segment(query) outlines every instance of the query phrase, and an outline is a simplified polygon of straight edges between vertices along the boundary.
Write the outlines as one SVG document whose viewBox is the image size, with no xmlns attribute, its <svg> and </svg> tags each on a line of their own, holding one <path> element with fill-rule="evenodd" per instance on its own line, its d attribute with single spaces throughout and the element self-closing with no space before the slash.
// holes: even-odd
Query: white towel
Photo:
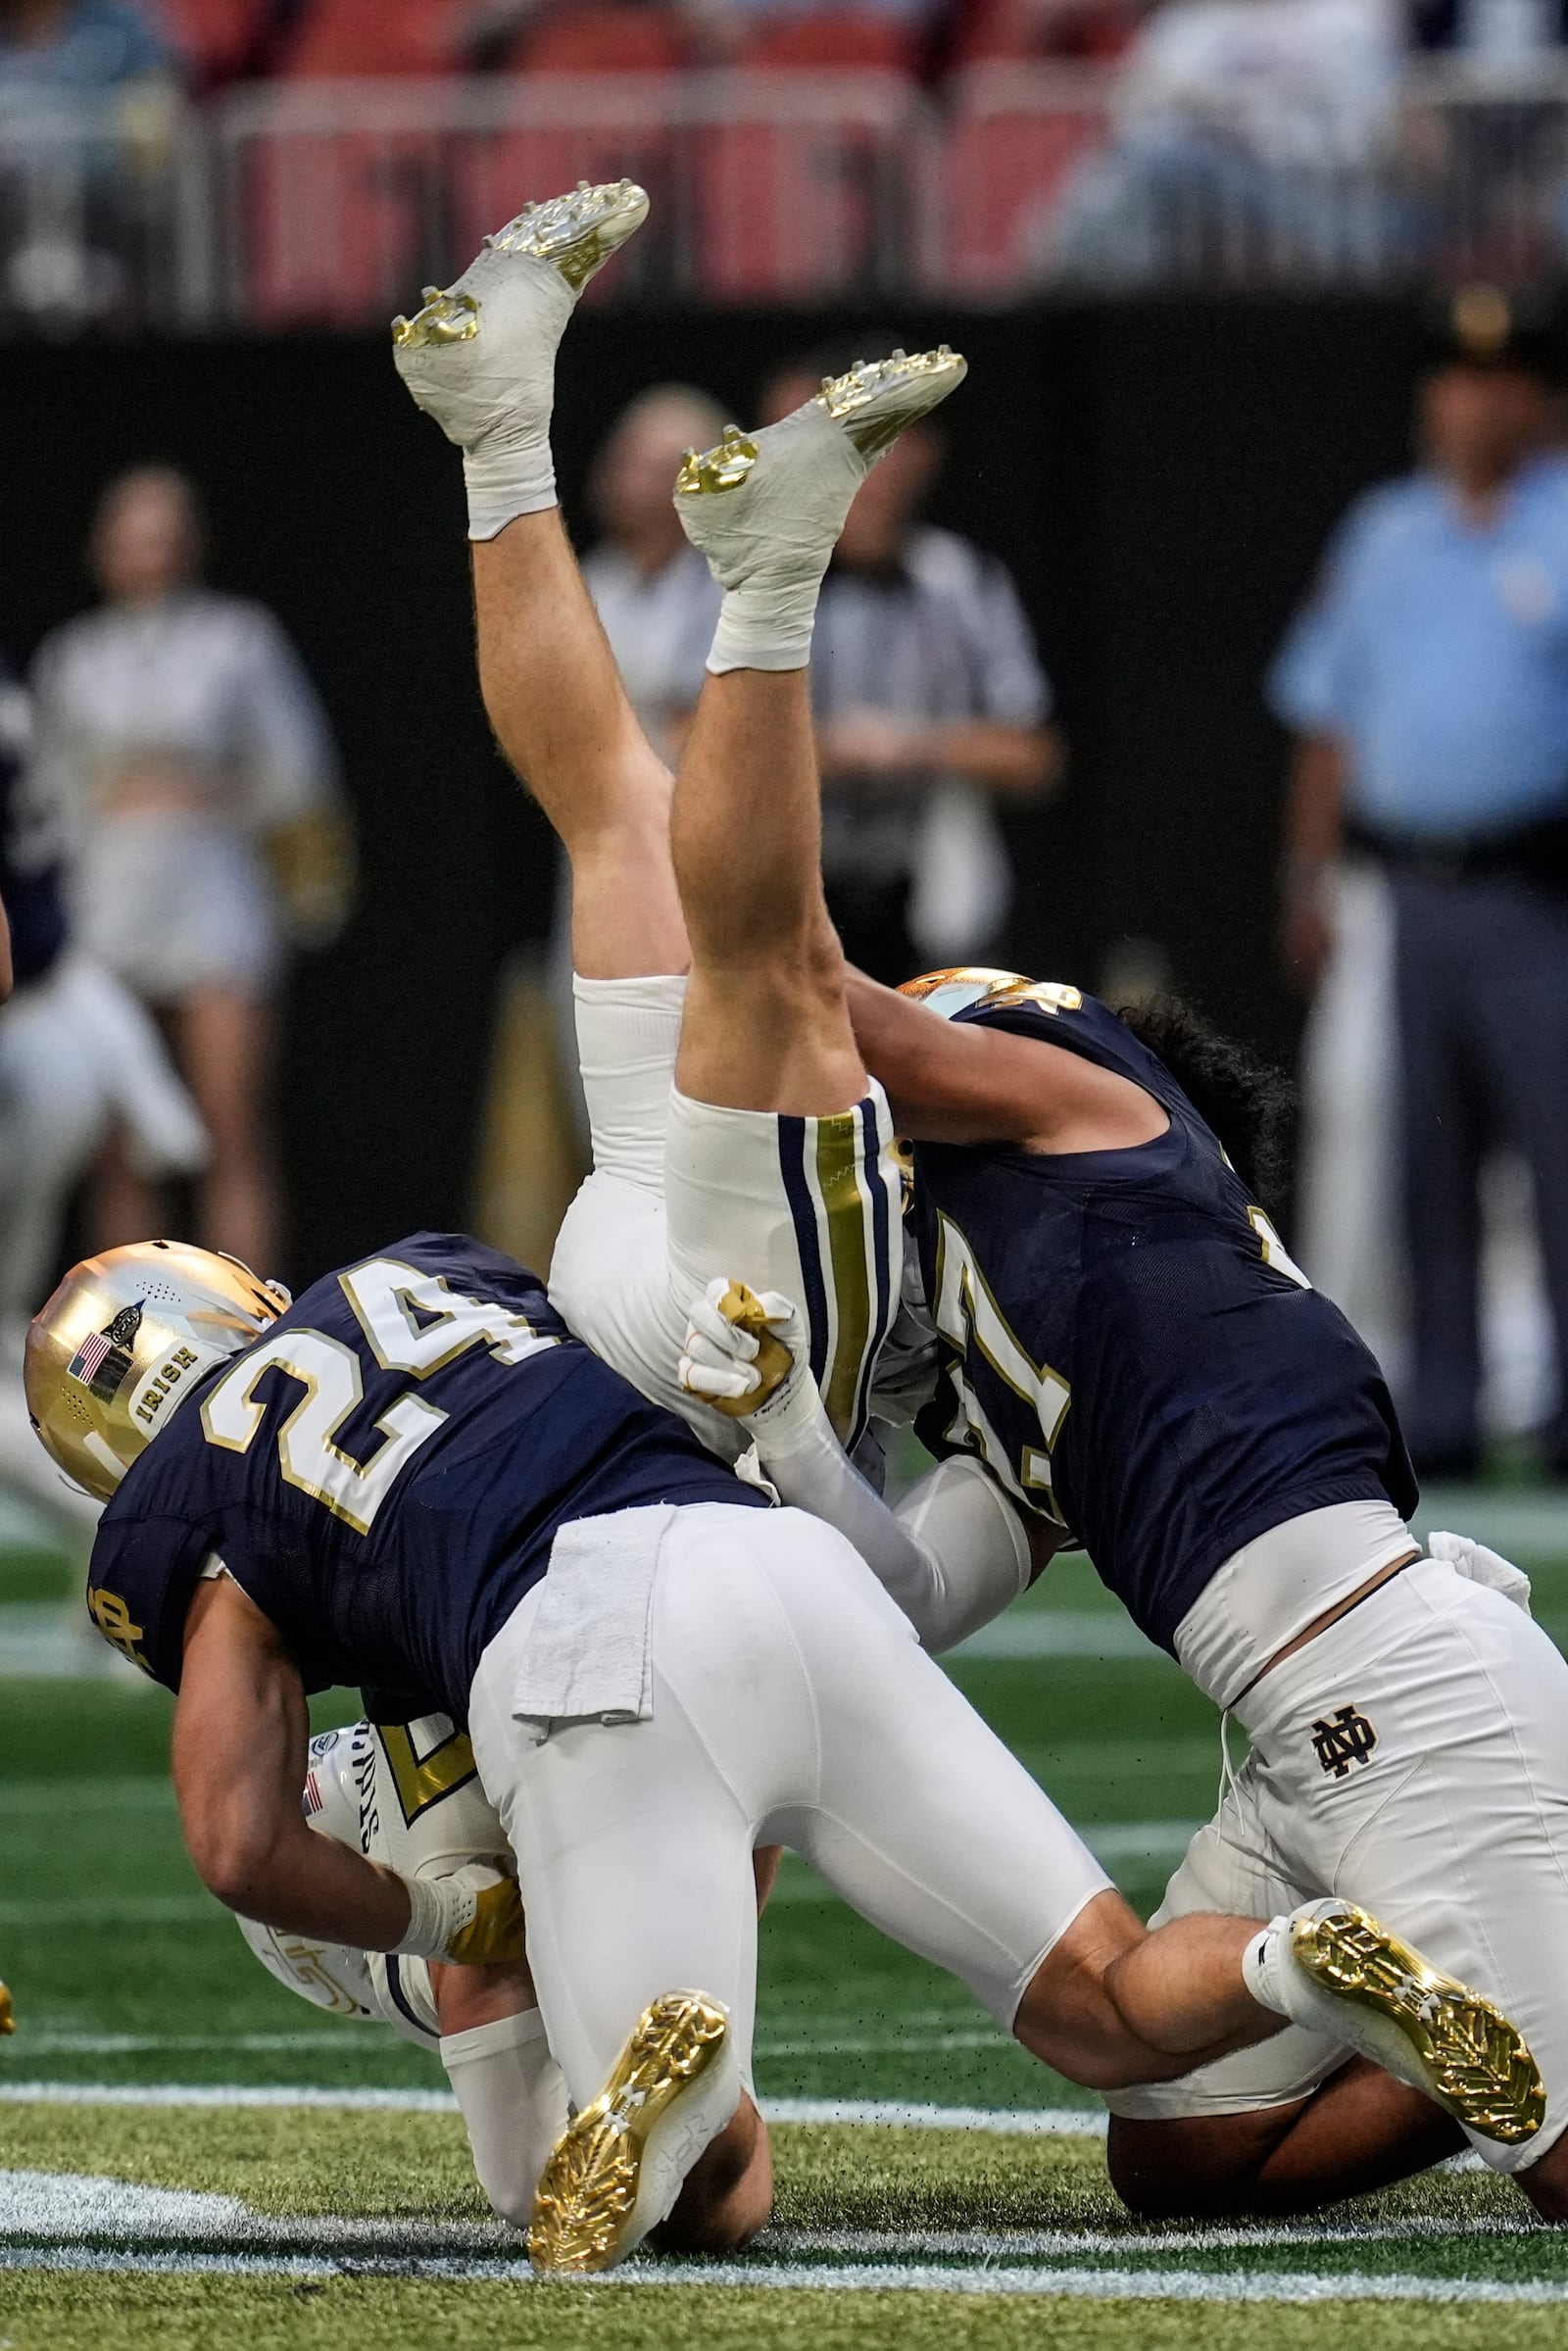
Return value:
<svg viewBox="0 0 1568 2351">
<path fill-rule="evenodd" d="M 1434 1532 L 1426 1544 L 1431 1557 L 1451 1566 L 1468 1579 L 1495 1591 L 1521 1607 L 1527 1616 L 1531 1615 L 1531 1582 L 1526 1572 L 1475 1540 L 1447 1532 Z"/>
<path fill-rule="evenodd" d="M 649 1720 L 653 1714 L 650 1628 L 655 1577 L 661 1544 L 675 1516 L 675 1505 L 650 1505 L 571 1522 L 560 1529 L 524 1645 L 513 1700 L 514 1715 L 537 1725 L 541 1742 L 556 1723 L 596 1719 L 610 1724 Z"/>
</svg>

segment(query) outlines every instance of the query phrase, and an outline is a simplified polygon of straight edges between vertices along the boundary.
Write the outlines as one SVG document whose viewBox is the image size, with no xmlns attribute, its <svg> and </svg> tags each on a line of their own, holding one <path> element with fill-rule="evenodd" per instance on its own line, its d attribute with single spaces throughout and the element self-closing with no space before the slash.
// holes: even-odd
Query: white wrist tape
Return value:
<svg viewBox="0 0 1568 2351">
<path fill-rule="evenodd" d="M 457 1937 L 472 1923 L 477 1911 L 478 1891 L 466 1874 L 455 1877 L 417 1877 L 401 1879 L 411 1903 L 410 1925 L 402 1940 L 394 1947 L 397 1954 L 443 1960 Z"/>
</svg>

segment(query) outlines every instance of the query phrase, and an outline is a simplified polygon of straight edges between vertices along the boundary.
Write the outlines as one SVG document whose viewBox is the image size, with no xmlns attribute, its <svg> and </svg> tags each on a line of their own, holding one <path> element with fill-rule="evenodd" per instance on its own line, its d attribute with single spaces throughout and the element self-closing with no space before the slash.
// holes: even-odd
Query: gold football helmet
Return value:
<svg viewBox="0 0 1568 2351">
<path fill-rule="evenodd" d="M 1024 975 L 992 967 L 962 966 L 942 968 L 904 983 L 897 992 L 925 1003 L 947 1019 L 978 1003 L 999 1001 L 1015 991 L 1029 988 L 1031 983 Z"/>
<path fill-rule="evenodd" d="M 249 1345 L 289 1303 L 287 1293 L 259 1279 L 238 1260 L 190 1246 L 161 1241 L 114 1249 L 81 1262 L 70 1273 L 28 1327 L 24 1380 L 31 1424 L 56 1464 L 91 1494 L 108 1500 L 127 1469 L 206 1369 Z"/>
</svg>

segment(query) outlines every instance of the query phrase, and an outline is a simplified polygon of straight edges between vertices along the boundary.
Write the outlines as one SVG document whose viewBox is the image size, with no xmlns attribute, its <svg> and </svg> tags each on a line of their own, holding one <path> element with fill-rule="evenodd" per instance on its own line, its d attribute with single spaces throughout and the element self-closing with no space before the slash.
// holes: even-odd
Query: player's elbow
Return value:
<svg viewBox="0 0 1568 2351">
<path fill-rule="evenodd" d="M 266 1826 L 247 1821 L 224 1808 L 211 1812 L 187 1810 L 182 1822 L 188 1853 L 204 1886 L 226 1908 L 266 1922 L 274 1898 L 278 1874 L 275 1841 Z"/>
</svg>

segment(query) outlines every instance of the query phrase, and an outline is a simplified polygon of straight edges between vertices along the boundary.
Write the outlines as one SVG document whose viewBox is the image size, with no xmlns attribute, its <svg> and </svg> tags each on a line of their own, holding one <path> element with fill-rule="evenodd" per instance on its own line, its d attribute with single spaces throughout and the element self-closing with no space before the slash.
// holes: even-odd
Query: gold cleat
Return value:
<svg viewBox="0 0 1568 2351">
<path fill-rule="evenodd" d="M 479 331 L 479 304 L 470 294 L 428 287 L 422 290 L 423 307 L 412 319 L 400 314 L 392 322 L 392 334 L 395 347 L 416 348 L 446 345 L 472 339 Z"/>
<path fill-rule="evenodd" d="M 732 1281 L 718 1304 L 718 1311 L 733 1325 L 749 1333 L 758 1343 L 758 1351 L 751 1366 L 759 1375 L 759 1386 L 744 1397 L 715 1397 L 709 1399 L 724 1415 L 738 1418 L 755 1411 L 771 1397 L 790 1376 L 795 1362 L 788 1348 L 770 1330 L 762 1303 L 745 1284 Z"/>
<path fill-rule="evenodd" d="M 546 2164 L 534 2199 L 527 2248 L 536 2271 L 547 2276 L 587 2275 L 607 2270 L 625 2257 L 667 2213 L 692 2163 L 729 2118 L 689 2113 L 690 2129 L 675 2134 L 667 2128 L 681 2119 L 700 2083 L 712 2079 L 726 2048 L 728 2013 L 720 2003 L 696 1991 L 671 1991 L 656 1999 L 644 2012 L 598 2097 L 572 2120 Z M 651 2150 L 656 2133 L 665 2143 Z"/>
<path fill-rule="evenodd" d="M 907 356 L 902 349 L 878 363 L 858 362 L 846 374 L 824 380 L 818 398 L 863 457 L 872 458 L 882 453 L 905 427 L 933 409 L 964 380 L 967 362 L 944 344 L 934 351 Z"/>
<path fill-rule="evenodd" d="M 15 2017 L 12 1996 L 7 1986 L 0 1982 L 0 2035 L 9 2035 L 15 2032 Z"/>
<path fill-rule="evenodd" d="M 1291 1952 L 1311 1980 L 1326 1992 L 1373 2014 L 1403 2045 L 1390 2054 L 1413 2059 L 1420 2086 L 1471 2131 L 1507 2146 L 1533 2138 L 1544 2119 L 1546 2094 L 1538 2067 L 1521 2033 L 1492 2002 L 1444 1973 L 1361 1908 L 1345 1901 L 1331 1901 L 1292 1921 Z M 1405 2067 L 1389 2066 L 1410 2080 Z"/>
<path fill-rule="evenodd" d="M 401 315 L 391 322 L 394 346 L 401 349 L 418 349 L 472 340 L 480 331 L 480 301 L 465 284 L 492 254 L 534 258 L 553 266 L 575 295 L 645 221 L 650 205 L 646 191 L 628 179 L 593 186 L 582 180 L 574 192 L 525 206 L 504 228 L 484 238 L 479 256 L 457 286 L 445 290 L 432 286 L 421 289 L 422 308 L 412 319 Z"/>
<path fill-rule="evenodd" d="M 744 435 L 736 424 L 726 425 L 719 445 L 707 452 L 687 451 L 675 482 L 676 495 L 698 495 L 719 493 L 736 488 L 747 478 L 760 454 L 756 443 Z"/>
<path fill-rule="evenodd" d="M 526 206 L 508 225 L 483 241 L 485 250 L 530 256 L 553 265 L 573 292 L 578 292 L 642 224 L 649 211 L 648 193 L 627 177 L 615 182 L 593 185 L 583 179 L 572 193 Z"/>
</svg>

